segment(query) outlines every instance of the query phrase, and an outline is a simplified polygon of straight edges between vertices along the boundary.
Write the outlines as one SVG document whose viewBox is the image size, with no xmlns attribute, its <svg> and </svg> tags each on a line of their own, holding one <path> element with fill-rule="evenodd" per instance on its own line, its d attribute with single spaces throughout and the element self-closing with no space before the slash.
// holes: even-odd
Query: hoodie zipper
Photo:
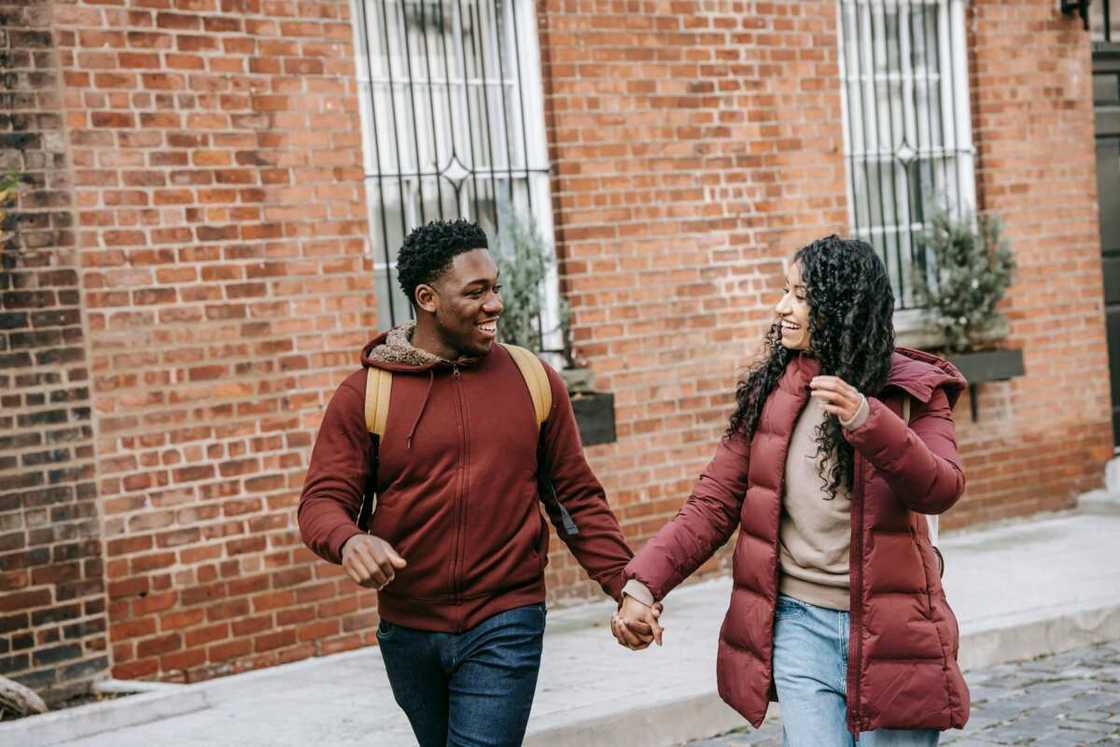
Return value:
<svg viewBox="0 0 1120 747">
<path fill-rule="evenodd" d="M 461 559 L 464 529 L 464 525 L 467 460 L 467 440 L 465 409 L 462 393 L 462 376 L 458 365 L 453 365 L 452 370 L 453 382 L 455 387 L 458 409 L 458 428 L 460 439 L 459 464 L 459 476 L 455 507 L 455 551 L 452 564 L 452 582 L 453 604 L 457 607 L 461 602 L 462 584 Z M 456 626 L 457 631 L 461 632 L 461 621 L 457 621 Z"/>
<path fill-rule="evenodd" d="M 858 740 L 862 725 L 860 690 L 860 666 L 862 654 L 863 625 L 862 621 L 863 521 L 863 493 L 862 462 L 857 454 L 854 463 L 854 476 L 852 510 L 852 550 L 850 557 L 854 559 L 850 569 L 851 595 L 850 605 L 851 609 L 848 679 L 848 722 L 851 733 Z"/>
</svg>

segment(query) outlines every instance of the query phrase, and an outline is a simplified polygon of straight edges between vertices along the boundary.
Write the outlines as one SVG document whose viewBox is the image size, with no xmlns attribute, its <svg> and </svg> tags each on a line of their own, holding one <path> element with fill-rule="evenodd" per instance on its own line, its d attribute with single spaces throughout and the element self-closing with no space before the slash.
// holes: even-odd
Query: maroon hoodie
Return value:
<svg viewBox="0 0 1120 747">
<path fill-rule="evenodd" d="M 302 539 L 319 557 L 340 564 L 342 544 L 360 531 L 356 523 L 367 482 L 371 480 L 378 499 L 369 526 L 370 533 L 389 542 L 408 563 L 379 595 L 379 614 L 388 622 L 430 631 L 461 632 L 502 611 L 543 601 L 549 535 L 541 510 L 538 475 L 550 480 L 559 501 L 574 522 L 577 532 L 557 531 L 590 576 L 612 597 L 619 598 L 623 568 L 632 556 L 600 485 L 585 461 L 566 387 L 556 372 L 546 365 L 554 403 L 539 435 L 529 389 L 510 354 L 498 345 L 480 359 L 452 364 L 411 346 L 407 329 L 397 328 L 374 339 L 363 350 L 362 363 L 394 372 L 386 428 L 380 444 L 368 433 L 364 419 L 365 367 L 344 380 L 328 405 L 311 458 L 298 511 Z"/>
</svg>

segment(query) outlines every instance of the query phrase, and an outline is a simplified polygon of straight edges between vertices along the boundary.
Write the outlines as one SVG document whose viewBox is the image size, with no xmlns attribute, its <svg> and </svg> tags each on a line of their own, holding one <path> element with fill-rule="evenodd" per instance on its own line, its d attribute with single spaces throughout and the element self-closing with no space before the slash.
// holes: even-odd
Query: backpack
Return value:
<svg viewBox="0 0 1120 747">
<path fill-rule="evenodd" d="M 939 515 L 927 514 L 925 516 L 927 523 L 931 545 L 938 558 L 940 566 L 940 576 L 944 574 L 944 558 L 938 546 L 939 532 Z M 902 409 L 902 417 L 909 427 L 910 422 L 911 400 L 910 396 L 906 395 L 903 400 Z"/>
<path fill-rule="evenodd" d="M 386 428 L 393 376 L 391 371 L 370 366 L 367 370 L 367 379 L 364 407 L 365 422 L 371 437 L 376 439 L 372 448 L 370 477 L 367 484 L 357 523 L 360 529 L 368 532 L 368 522 L 376 507 L 376 493 L 374 489 L 376 473 L 376 452 Z M 501 344 L 514 360 L 529 391 L 534 411 L 538 434 L 546 423 L 552 407 L 552 391 L 544 365 L 536 355 L 527 349 L 515 345 Z M 554 523 L 569 535 L 578 535 L 578 529 L 567 510 L 558 500 L 550 479 L 543 475 L 539 477 L 541 499 Z"/>
</svg>

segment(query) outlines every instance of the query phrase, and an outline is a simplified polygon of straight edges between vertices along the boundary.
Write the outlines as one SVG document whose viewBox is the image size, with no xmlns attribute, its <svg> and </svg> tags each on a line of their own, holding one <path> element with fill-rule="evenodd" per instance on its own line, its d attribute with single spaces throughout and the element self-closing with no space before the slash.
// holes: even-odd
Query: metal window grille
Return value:
<svg viewBox="0 0 1120 747">
<path fill-rule="evenodd" d="M 1089 25 L 1093 42 L 1111 44 L 1120 42 L 1120 4 L 1114 0 L 1099 0 L 1089 4 Z"/>
<path fill-rule="evenodd" d="M 499 215 L 532 216 L 540 233 L 551 243 L 552 230 L 539 55 L 534 7 L 530 0 L 353 0 L 363 127 L 365 176 L 377 288 L 379 318 L 384 327 L 398 324 L 412 316 L 412 306 L 400 290 L 395 275 L 395 256 L 408 231 L 431 220 L 461 217 L 477 221 L 493 240 L 500 227 Z M 556 273 L 549 277 L 545 316 L 555 319 L 559 313 Z"/>
<path fill-rule="evenodd" d="M 975 203 L 974 160 L 969 106 L 964 25 L 964 0 L 840 0 L 841 67 L 847 168 L 849 180 L 849 220 L 853 234 L 874 246 L 886 263 L 900 312 L 917 308 L 912 281 L 913 271 L 926 266 L 916 242 L 934 209 L 942 208 L 959 218 L 969 216 Z"/>
</svg>

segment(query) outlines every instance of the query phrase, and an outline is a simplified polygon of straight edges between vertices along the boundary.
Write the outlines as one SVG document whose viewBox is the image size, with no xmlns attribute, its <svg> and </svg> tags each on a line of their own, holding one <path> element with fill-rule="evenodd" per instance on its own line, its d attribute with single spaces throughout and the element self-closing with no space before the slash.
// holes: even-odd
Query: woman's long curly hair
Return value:
<svg viewBox="0 0 1120 747">
<path fill-rule="evenodd" d="M 808 354 L 820 360 L 822 375 L 837 376 L 867 396 L 880 394 L 888 379 L 895 342 L 893 323 L 894 297 L 884 263 L 866 242 L 831 235 L 813 242 L 797 251 L 792 260 L 799 265 L 810 309 Z M 799 353 L 781 346 L 780 320 L 776 320 L 766 335 L 767 356 L 749 369 L 745 379 L 739 382 L 736 395 L 737 407 L 730 419 L 728 435 L 743 430 L 749 442 L 755 434 L 765 402 L 777 384 L 789 361 Z M 851 489 L 854 459 L 853 449 L 842 436 L 842 428 L 837 417 L 827 417 L 816 432 L 817 451 L 816 456 L 822 481 L 831 499 L 841 487 Z"/>
</svg>

